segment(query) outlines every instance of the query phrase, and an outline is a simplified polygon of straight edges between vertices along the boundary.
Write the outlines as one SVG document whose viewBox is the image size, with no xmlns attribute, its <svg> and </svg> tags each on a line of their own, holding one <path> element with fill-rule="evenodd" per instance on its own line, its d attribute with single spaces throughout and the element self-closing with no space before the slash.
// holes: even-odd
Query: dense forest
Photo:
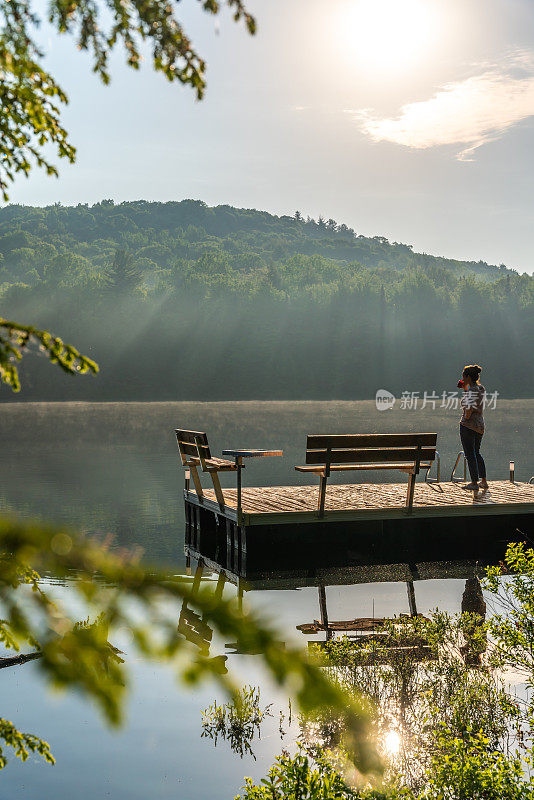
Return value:
<svg viewBox="0 0 534 800">
<path fill-rule="evenodd" d="M 465 362 L 483 363 L 485 385 L 509 397 L 533 396 L 532 346 L 534 339 L 534 278 L 499 265 L 454 260 L 414 252 L 412 247 L 377 236 L 370 238 L 332 219 L 287 217 L 188 200 L 168 203 L 133 202 L 39 208 L 10 205 L 0 210 L 0 316 L 49 328 L 100 362 L 100 375 L 78 381 L 50 370 L 44 359 L 31 356 L 22 370 L 25 388 L 21 399 L 167 400 L 172 399 L 355 399 L 372 397 L 379 387 L 399 392 L 454 390 L 459 371 Z M 4 387 L 3 400 L 16 398 Z"/>
</svg>

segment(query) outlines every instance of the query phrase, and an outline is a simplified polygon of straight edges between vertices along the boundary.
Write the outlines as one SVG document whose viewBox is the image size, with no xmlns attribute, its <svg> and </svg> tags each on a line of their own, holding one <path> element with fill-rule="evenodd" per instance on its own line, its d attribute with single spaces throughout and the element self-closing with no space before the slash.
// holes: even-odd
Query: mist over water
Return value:
<svg viewBox="0 0 534 800">
<path fill-rule="evenodd" d="M 99 535 L 112 534 L 117 546 L 141 546 L 148 561 L 183 565 L 184 510 L 182 492 L 185 480 L 173 432 L 178 427 L 206 431 L 214 456 L 229 447 L 283 448 L 284 457 L 249 462 L 243 474 L 244 486 L 314 483 L 314 479 L 295 471 L 293 466 L 303 463 L 307 433 L 437 432 L 443 479 L 448 479 L 460 446 L 458 432 L 459 412 L 452 409 L 400 409 L 398 400 L 393 410 L 378 411 L 374 401 L 298 402 L 56 403 L 3 403 L 0 419 L 0 445 L 9 469 L 5 471 L 0 489 L 0 500 L 5 510 L 57 521 Z M 496 410 L 487 410 L 483 449 L 490 479 L 507 479 L 510 460 L 515 460 L 516 480 L 528 480 L 534 473 L 531 445 L 534 422 L 534 400 L 497 400 Z M 354 475 L 332 475 L 330 482 L 403 482 L 397 472 L 371 472 Z M 235 475 L 221 475 L 223 485 L 234 486 Z"/>
</svg>

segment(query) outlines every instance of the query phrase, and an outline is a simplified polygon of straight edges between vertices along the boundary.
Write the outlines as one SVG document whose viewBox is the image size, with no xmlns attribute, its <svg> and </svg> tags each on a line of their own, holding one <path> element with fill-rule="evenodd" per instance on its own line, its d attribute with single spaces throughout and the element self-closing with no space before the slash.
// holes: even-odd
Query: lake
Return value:
<svg viewBox="0 0 534 800">
<path fill-rule="evenodd" d="M 173 432 L 176 427 L 207 431 L 214 456 L 226 447 L 283 448 L 285 458 L 259 459 L 246 465 L 244 485 L 291 484 L 311 482 L 292 468 L 303 462 L 306 433 L 437 431 L 443 479 L 448 477 L 459 449 L 458 411 L 438 408 L 377 411 L 374 401 L 354 402 L 106 403 L 2 403 L 0 418 L 0 443 L 3 459 L 0 505 L 2 511 L 59 522 L 98 536 L 112 535 L 113 547 L 140 548 L 148 562 L 165 565 L 176 573 L 184 571 L 184 477 Z M 124 727 L 113 732 L 103 724 L 94 708 L 75 694 L 58 695 L 46 691 L 34 664 L 2 670 L 2 716 L 48 741 L 58 763 L 51 767 L 35 759 L 21 765 L 14 757 L 0 776 L 0 797 L 45 800 L 68 797 L 75 791 L 79 800 L 109 797 L 118 800 L 232 798 L 241 788 L 245 774 L 259 779 L 276 754 L 293 742 L 299 727 L 287 719 L 288 701 L 266 679 L 255 657 L 238 655 L 215 638 L 211 654 L 228 653 L 228 665 L 245 683 L 261 687 L 261 705 L 274 704 L 253 747 L 256 758 L 233 754 L 227 742 L 202 737 L 201 712 L 222 694 L 211 685 L 191 692 L 178 686 L 171 670 L 128 657 L 127 643 L 122 645 L 134 679 Z M 526 481 L 534 474 L 533 440 L 534 400 L 501 400 L 486 414 L 487 432 L 482 445 L 490 479 L 507 479 L 510 459 L 515 460 L 516 480 Z M 366 574 L 340 576 L 334 585 L 326 586 L 330 618 L 347 619 L 358 616 L 392 616 L 409 610 L 405 575 L 373 569 Z M 269 588 L 246 592 L 245 601 L 275 620 L 286 641 L 306 642 L 296 625 L 318 618 L 317 589 L 302 582 L 298 589 Z M 462 563 L 452 550 L 446 562 L 420 572 L 415 584 L 418 611 L 425 613 L 436 608 L 457 613 L 471 565 Z M 399 480 L 398 474 L 366 473 L 364 481 Z M 232 474 L 222 477 L 223 485 L 232 486 Z M 280 739 L 280 711 L 286 735 Z M 332 480 L 346 482 L 347 476 L 339 475 Z"/>
</svg>

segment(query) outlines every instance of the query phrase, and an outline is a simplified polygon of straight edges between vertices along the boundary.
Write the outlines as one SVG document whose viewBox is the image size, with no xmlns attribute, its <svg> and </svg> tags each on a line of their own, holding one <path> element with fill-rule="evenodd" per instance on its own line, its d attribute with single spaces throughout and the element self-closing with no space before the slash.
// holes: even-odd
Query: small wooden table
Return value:
<svg viewBox="0 0 534 800">
<path fill-rule="evenodd" d="M 241 524 L 241 505 L 242 483 L 241 473 L 244 466 L 243 461 L 244 458 L 283 457 L 283 450 L 253 449 L 224 449 L 221 455 L 234 458 L 237 469 L 237 510 L 238 524 Z"/>
</svg>

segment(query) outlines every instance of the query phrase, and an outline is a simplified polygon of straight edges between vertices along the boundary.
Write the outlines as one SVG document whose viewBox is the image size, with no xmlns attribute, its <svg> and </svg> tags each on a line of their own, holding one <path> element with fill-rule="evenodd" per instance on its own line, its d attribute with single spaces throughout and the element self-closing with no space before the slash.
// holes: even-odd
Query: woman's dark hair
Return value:
<svg viewBox="0 0 534 800">
<path fill-rule="evenodd" d="M 482 368 L 476 364 L 474 365 L 466 365 L 463 371 L 463 375 L 467 375 L 472 378 L 475 382 L 478 381 Z"/>
</svg>

